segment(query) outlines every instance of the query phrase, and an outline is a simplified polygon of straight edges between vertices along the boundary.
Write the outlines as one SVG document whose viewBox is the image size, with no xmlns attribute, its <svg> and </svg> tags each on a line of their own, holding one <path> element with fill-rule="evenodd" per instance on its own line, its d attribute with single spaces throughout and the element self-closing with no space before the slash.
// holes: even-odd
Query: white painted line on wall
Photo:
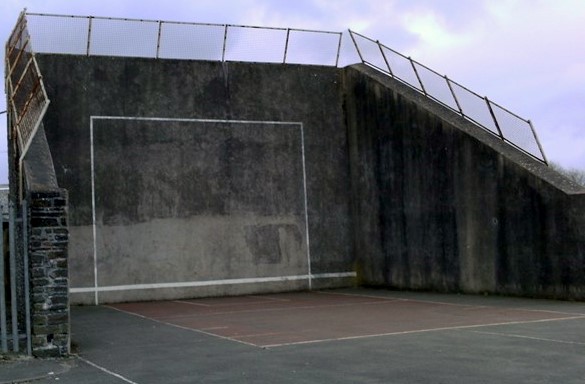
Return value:
<svg viewBox="0 0 585 384">
<path fill-rule="evenodd" d="M 126 291 L 133 290 L 156 289 L 181 288 L 200 287 L 259 283 L 282 282 L 315 279 L 338 278 L 348 277 L 352 278 L 357 276 L 355 272 L 342 272 L 338 273 L 330 273 L 310 275 L 298 275 L 271 277 L 251 278 L 226 279 L 222 280 L 193 281 L 189 282 L 154 283 L 148 284 L 117 285 L 113 286 L 90 287 L 70 288 L 70 293 L 106 292 L 115 291 Z"/>
<path fill-rule="evenodd" d="M 305 161 L 304 128 L 301 122 L 301 145 L 302 161 L 303 181 L 304 197 L 305 219 L 306 240 L 307 254 L 307 263 L 308 269 L 307 273 L 309 277 L 308 282 L 309 290 L 312 290 L 312 282 L 311 275 L 312 277 L 311 264 L 310 248 L 309 231 L 308 206 L 307 193 L 307 185 L 306 170 Z"/>
<path fill-rule="evenodd" d="M 97 288 L 98 287 L 97 254 L 97 239 L 96 216 L 96 210 L 95 187 L 94 157 L 94 146 L 93 123 L 93 118 L 90 118 L 90 152 L 91 174 L 91 182 L 92 216 L 93 251 L 94 285 L 95 289 L 96 288 L 94 297 L 95 305 L 99 305 L 99 300 Z"/>
<path fill-rule="evenodd" d="M 271 125 L 290 126 L 299 126 L 301 135 L 301 153 L 303 177 L 304 208 L 305 214 L 305 227 L 307 263 L 307 275 L 302 275 L 308 282 L 309 289 L 312 289 L 312 278 L 318 278 L 312 274 L 311 267 L 309 232 L 308 204 L 306 167 L 304 135 L 304 127 L 302 122 L 270 121 L 242 120 L 209 119 L 191 118 L 146 117 L 145 117 L 133 116 L 90 116 L 90 146 L 91 170 L 92 209 L 94 272 L 94 288 L 74 288 L 70 289 L 70 293 L 94 292 L 95 296 L 94 301 L 97 306 L 99 303 L 99 297 L 97 293 L 110 290 L 127 290 L 125 289 L 103 289 L 108 287 L 99 287 L 98 280 L 98 271 L 97 232 L 96 209 L 95 176 L 94 133 L 93 120 L 118 120 L 141 121 L 176 122 L 197 123 L 243 124 Z M 146 288 L 130 288 L 134 289 L 171 288 L 166 286 L 162 287 L 150 287 L 151 283 L 146 285 L 150 286 Z M 131 287 L 144 286 L 141 284 L 133 285 L 113 286 L 116 287 Z M 206 285 L 222 285 L 220 284 L 205 284 L 205 282 L 200 282 Z M 161 283 L 164 284 L 185 284 L 183 283 Z M 187 285 L 190 286 L 205 286 L 203 285 Z M 246 279 L 233 279 L 236 280 L 248 280 Z M 285 280 L 274 280 L 277 281 L 287 281 Z M 231 284 L 241 284 L 239 283 L 228 283 Z"/>
</svg>

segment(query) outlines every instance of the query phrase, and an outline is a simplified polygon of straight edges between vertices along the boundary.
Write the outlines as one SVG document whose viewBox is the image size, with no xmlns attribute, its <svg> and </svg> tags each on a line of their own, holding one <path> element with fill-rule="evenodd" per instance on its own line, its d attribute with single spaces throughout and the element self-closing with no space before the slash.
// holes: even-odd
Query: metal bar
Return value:
<svg viewBox="0 0 585 384">
<path fill-rule="evenodd" d="M 22 225 L 23 247 L 23 263 L 24 285 L 25 313 L 26 335 L 27 349 L 27 353 L 30 357 L 32 354 L 32 346 L 31 323 L 30 291 L 29 280 L 29 257 L 28 214 L 28 203 L 26 199 L 23 199 L 22 206 Z"/>
<path fill-rule="evenodd" d="M 16 213 L 14 204 L 10 201 L 9 208 L 9 230 L 10 274 L 11 305 L 12 331 L 12 340 L 13 346 L 12 350 L 15 352 L 19 352 L 18 327 L 17 304 L 16 279 L 16 243 L 15 245 L 16 237 Z"/>
<path fill-rule="evenodd" d="M 86 51 L 86 56 L 90 56 L 90 44 L 91 40 L 92 24 L 93 17 L 90 16 L 89 18 L 88 27 L 87 44 Z"/>
<path fill-rule="evenodd" d="M 22 34 L 26 28 L 26 24 L 24 21 L 25 15 L 25 11 L 22 11 L 12 32 L 9 38 L 7 48 L 11 48 L 6 50 L 6 55 L 7 59 L 12 53 L 12 49 L 16 48 L 16 42 L 21 39 Z M 13 38 L 13 37 L 15 33 L 20 26 L 20 30 L 18 32 L 18 37 L 14 39 Z"/>
<path fill-rule="evenodd" d="M 228 24 L 226 24 L 224 30 L 224 38 L 222 52 L 222 57 L 221 62 L 223 62 L 225 61 L 225 57 L 227 38 L 228 28 Z"/>
<path fill-rule="evenodd" d="M 160 47 L 161 35 L 162 25 L 162 21 L 159 21 L 158 32 L 157 42 L 156 55 L 156 59 L 160 58 L 159 57 Z"/>
<path fill-rule="evenodd" d="M 34 98 L 37 90 L 38 89 L 41 82 L 41 78 L 37 77 L 33 88 L 29 95 L 25 104 L 22 109 L 19 119 L 16 123 L 17 126 L 19 126 L 24 117 L 28 111 L 30 104 Z"/>
<path fill-rule="evenodd" d="M 285 43 L 285 47 L 283 60 L 283 64 L 287 63 L 286 62 L 286 59 L 287 55 L 288 45 L 290 33 L 290 29 L 287 29 L 286 39 Z"/>
<path fill-rule="evenodd" d="M 225 26 L 225 24 L 190 22 L 186 22 L 166 20 L 143 19 L 127 18 L 106 17 L 94 16 L 79 16 L 59 14 L 36 13 L 32 12 L 25 14 L 35 16 L 55 17 L 70 18 L 89 18 L 105 20 L 122 21 L 147 22 L 158 22 L 190 25 L 213 26 Z M 276 27 L 253 26 L 234 24 L 229 24 L 229 26 L 247 28 L 269 29 L 274 30 L 285 30 L 288 28 Z M 337 34 L 340 32 L 334 31 L 328 31 L 307 29 L 290 28 L 294 31 L 313 32 L 331 34 Z"/>
<path fill-rule="evenodd" d="M 463 117 L 465 116 L 462 109 L 458 99 L 452 87 L 450 79 L 445 75 L 444 77 L 452 95 L 460 113 Z"/>
<path fill-rule="evenodd" d="M 386 56 L 381 45 L 379 41 L 377 40 L 376 42 L 380 50 L 381 54 L 388 69 L 390 76 L 394 77 L 390 66 Z"/>
<path fill-rule="evenodd" d="M 549 164 L 546 156 L 544 151 L 537 134 L 530 120 L 527 120 L 527 121 L 535 139 L 538 147 L 542 156 L 542 161 L 546 164 L 548 165 Z"/>
<path fill-rule="evenodd" d="M 491 106 L 489 99 L 486 97 L 484 97 L 484 101 L 485 100 L 490 114 L 494 122 L 499 135 L 502 140 L 505 140 L 505 138 L 501 130 L 498 122 Z"/>
<path fill-rule="evenodd" d="M 422 91 L 425 95 L 426 96 L 428 96 L 423 83 L 416 68 L 415 64 L 411 58 L 409 56 L 408 59 L 410 62 L 416 76 L 421 87 Z"/>
<path fill-rule="evenodd" d="M 20 49 L 18 54 L 14 61 L 13 65 L 10 67 L 9 68 L 8 74 L 5 76 L 8 77 L 12 76 L 12 73 L 16 67 L 23 53 L 24 51 L 25 53 L 25 48 L 27 47 L 30 40 L 31 39 L 27 39 L 22 49 Z"/>
<path fill-rule="evenodd" d="M 1 350 L 4 354 L 8 352 L 7 333 L 6 309 L 5 274 L 4 251 L 4 221 L 5 223 L 4 214 L 4 207 L 0 205 L 0 340 Z"/>
<path fill-rule="evenodd" d="M 339 38 L 337 52 L 336 56 L 335 67 L 338 67 L 339 60 L 341 48 L 342 40 L 343 33 L 339 33 Z"/>
<path fill-rule="evenodd" d="M 359 47 L 353 35 L 353 32 L 350 30 L 348 30 L 351 38 L 354 44 L 354 45 L 362 63 L 364 63 L 364 60 L 362 55 L 359 49 Z"/>
<path fill-rule="evenodd" d="M 50 101 L 46 100 L 38 117 L 32 130 L 31 131 L 26 143 L 25 144 L 21 151 L 20 161 L 21 160 L 22 161 L 28 150 L 32 142 L 32 139 L 36 134 L 50 103 Z"/>
<path fill-rule="evenodd" d="M 31 56 L 22 72 L 22 73 L 14 88 L 11 92 L 10 97 L 13 99 L 21 85 L 22 82 L 29 68 L 33 61 L 33 57 L 31 54 Z"/>
</svg>

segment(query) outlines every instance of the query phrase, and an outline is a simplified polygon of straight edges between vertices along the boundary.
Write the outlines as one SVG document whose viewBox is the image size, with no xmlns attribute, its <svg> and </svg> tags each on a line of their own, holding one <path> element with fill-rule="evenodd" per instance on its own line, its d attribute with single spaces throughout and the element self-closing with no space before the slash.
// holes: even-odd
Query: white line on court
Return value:
<svg viewBox="0 0 585 384">
<path fill-rule="evenodd" d="M 90 118 L 90 150 L 91 172 L 92 204 L 92 208 L 94 259 L 94 289 L 84 288 L 74 288 L 69 291 L 73 293 L 93 292 L 95 295 L 95 304 L 99 305 L 98 292 L 114 290 L 121 290 L 115 288 L 124 287 L 135 287 L 130 289 L 170 288 L 170 286 L 152 284 L 150 288 L 144 288 L 136 287 L 144 285 L 136 285 L 132 286 L 124 285 L 113 287 L 98 287 L 98 267 L 96 208 L 95 177 L 94 131 L 93 120 L 116 120 L 139 121 L 173 122 L 196 123 L 237 124 L 273 125 L 286 126 L 295 126 L 299 127 L 301 136 L 301 159 L 303 175 L 302 181 L 303 185 L 304 200 L 305 222 L 307 266 L 307 277 L 309 289 L 312 289 L 312 280 L 314 277 L 311 271 L 311 265 L 309 231 L 307 183 L 304 135 L 304 127 L 302 122 L 272 121 L 239 120 L 188 118 L 151 117 L 129 116 L 99 116 L 92 115 Z"/>
<path fill-rule="evenodd" d="M 101 371 L 117 378 L 127 383 L 132 384 L 139 384 L 119 374 L 109 370 L 103 367 L 84 358 L 78 355 L 73 355 L 75 356 L 80 360 L 89 365 Z"/>
<path fill-rule="evenodd" d="M 476 308 L 498 308 L 519 311 L 538 312 L 576 316 L 585 316 L 585 313 L 560 311 L 547 309 L 530 308 L 522 307 L 505 307 L 494 304 L 490 305 L 481 305 L 462 303 L 455 303 L 439 301 L 415 299 L 406 298 L 391 296 L 383 296 L 341 292 L 334 292 L 318 291 L 315 293 L 331 295 L 338 295 L 373 298 L 384 299 L 395 301 L 415 302 L 436 304 L 440 305 L 465 307 Z"/>
<path fill-rule="evenodd" d="M 332 278 L 351 277 L 356 277 L 356 272 L 340 272 L 338 273 L 317 274 L 311 275 L 297 275 L 255 278 L 240 278 L 234 279 L 212 280 L 181 282 L 142 284 L 122 285 L 93 287 L 89 287 L 69 288 L 70 293 L 104 292 L 115 291 L 140 290 L 147 289 L 176 288 L 202 287 L 211 286 L 239 284 L 296 281 L 300 280 Z"/>
<path fill-rule="evenodd" d="M 164 325 L 180 329 L 202 334 L 209 336 L 216 337 L 222 339 L 231 341 L 250 346 L 257 348 L 261 348 L 260 346 L 240 340 L 227 337 L 204 331 L 205 330 L 199 329 L 191 328 L 170 323 L 160 320 L 152 318 L 135 313 L 119 309 L 114 307 L 105 306 L 116 311 L 129 315 L 134 316 L 150 321 Z"/>
<path fill-rule="evenodd" d="M 394 332 L 367 335 L 353 336 L 337 338 L 333 338 L 313 340 L 267 345 L 262 345 L 263 348 L 275 348 L 279 347 L 309 344 L 338 341 L 354 340 L 379 337 L 390 336 L 404 335 L 422 333 L 441 331 L 456 330 L 479 328 L 483 327 L 507 325 L 524 324 L 538 323 L 579 319 L 584 319 L 585 316 L 574 316 L 576 317 L 571 317 L 522 321 L 505 322 L 486 324 L 462 326 L 446 327 L 424 329 L 418 330 Z"/>
<path fill-rule="evenodd" d="M 566 344 L 581 345 L 585 345 L 585 342 L 580 342 L 560 340 L 544 338 L 535 337 L 515 334 L 500 333 L 496 332 L 478 331 L 470 331 L 474 333 L 492 335 L 505 337 L 520 338 L 533 340 L 545 342 L 550 342 Z"/>
<path fill-rule="evenodd" d="M 297 306 L 299 307 L 292 306 L 273 308 L 268 308 L 244 310 L 240 310 L 216 312 L 195 314 L 172 316 L 165 316 L 164 318 L 169 320 L 172 319 L 178 319 L 196 317 L 208 317 L 220 315 L 225 315 L 247 313 L 275 312 L 282 311 L 295 311 L 307 309 L 312 309 L 333 308 L 353 306 L 364 305 L 380 305 L 389 304 L 390 302 L 373 301 L 371 302 L 349 303 L 341 304 L 323 304 L 317 305 Z M 185 304 L 190 304 L 192 303 L 186 302 Z M 133 313 L 132 311 L 127 313 Z M 124 310 L 120 310 L 125 312 Z"/>
</svg>

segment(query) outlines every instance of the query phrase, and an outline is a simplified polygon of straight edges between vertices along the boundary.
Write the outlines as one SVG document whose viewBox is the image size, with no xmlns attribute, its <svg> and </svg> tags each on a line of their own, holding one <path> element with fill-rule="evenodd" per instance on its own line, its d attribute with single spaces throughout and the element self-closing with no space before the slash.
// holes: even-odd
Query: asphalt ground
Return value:
<svg viewBox="0 0 585 384">
<path fill-rule="evenodd" d="M 341 290 L 141 303 L 128 303 L 105 306 L 72 308 L 72 330 L 75 355 L 67 359 L 49 360 L 23 359 L 0 362 L 0 382 L 80 383 L 461 383 L 585 383 L 585 303 L 484 296 L 433 294 L 362 289 Z"/>
</svg>

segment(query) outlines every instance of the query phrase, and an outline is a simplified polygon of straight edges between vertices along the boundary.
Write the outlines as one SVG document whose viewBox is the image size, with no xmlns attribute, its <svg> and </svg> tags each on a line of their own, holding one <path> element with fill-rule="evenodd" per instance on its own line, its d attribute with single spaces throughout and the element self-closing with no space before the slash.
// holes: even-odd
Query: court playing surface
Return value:
<svg viewBox="0 0 585 384">
<path fill-rule="evenodd" d="M 42 361 L 43 364 L 57 364 L 45 378 L 34 382 L 90 383 L 437 383 L 585 383 L 585 303 L 484 296 L 432 294 L 364 289 L 339 290 L 121 304 L 72 308 L 72 331 L 76 357 L 66 361 Z M 11 379 L 8 375 L 17 368 L 0 370 L 0 381 Z M 30 372 L 35 362 L 18 362 L 22 371 Z"/>
<path fill-rule="evenodd" d="M 575 320 L 585 320 L 585 313 L 573 313 L 560 310 L 542 309 L 526 307 L 505 307 L 461 302 L 449 297 L 450 301 L 442 302 L 438 296 L 433 300 L 401 297 L 386 291 L 370 293 L 324 291 L 221 298 L 211 298 L 162 302 L 117 304 L 109 307 L 128 313 L 144 317 L 160 323 L 198 331 L 237 342 L 259 347 L 272 348 L 290 345 L 336 341 L 435 331 L 464 329 L 480 331 L 482 327 Z M 585 344 L 585 335 L 567 335 L 560 342 L 580 341 Z M 581 337 L 577 341 L 570 337 Z"/>
</svg>

